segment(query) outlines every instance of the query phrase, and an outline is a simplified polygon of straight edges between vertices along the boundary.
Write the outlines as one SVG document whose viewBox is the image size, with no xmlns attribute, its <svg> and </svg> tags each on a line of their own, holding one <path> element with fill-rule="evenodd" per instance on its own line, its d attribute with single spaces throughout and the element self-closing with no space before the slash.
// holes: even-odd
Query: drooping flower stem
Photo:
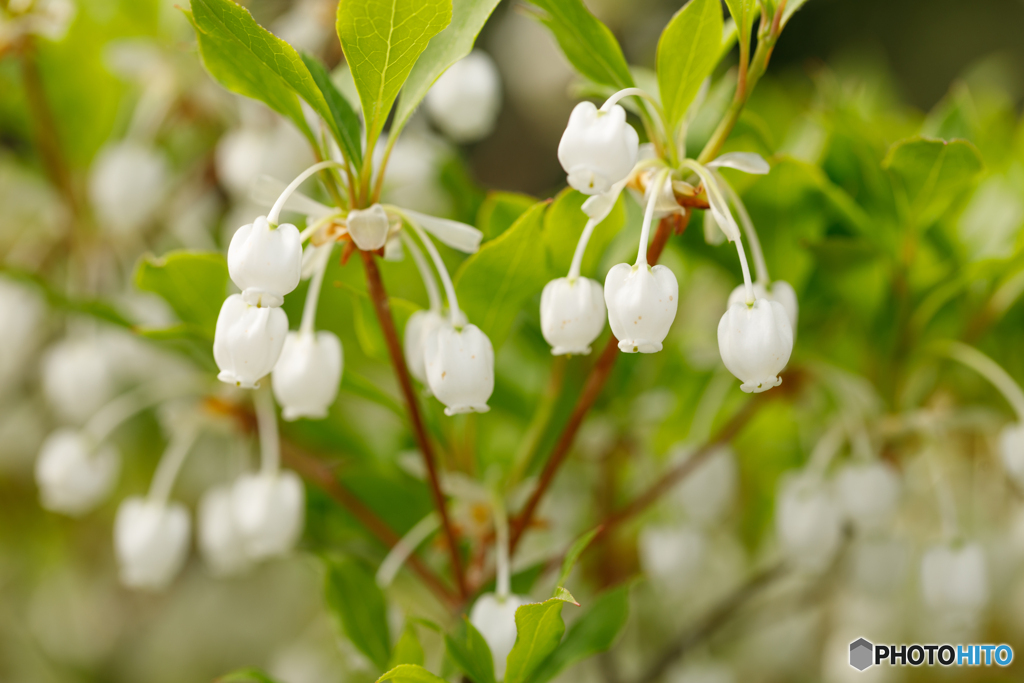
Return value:
<svg viewBox="0 0 1024 683">
<path fill-rule="evenodd" d="M 496 595 L 502 601 L 511 594 L 510 580 L 510 562 L 509 527 L 507 514 L 503 500 L 500 493 L 495 492 L 492 497 L 492 503 L 495 531 Z"/>
<path fill-rule="evenodd" d="M 300 328 L 302 334 L 313 334 L 319 297 L 332 250 L 334 245 L 333 241 L 316 248 L 314 270 L 306 296 Z"/>
<path fill-rule="evenodd" d="M 670 176 L 670 172 L 666 170 L 659 173 L 655 181 L 648 189 L 650 195 L 644 215 L 639 243 L 637 259 L 634 268 L 648 266 L 647 252 L 651 225 L 653 218 L 654 210 L 657 203 L 658 197 L 666 181 Z"/>
<path fill-rule="evenodd" d="M 571 281 L 575 281 L 580 275 L 583 257 L 592 234 L 597 224 L 592 218 L 587 222 L 575 249 L 570 268 L 567 277 Z"/>
<path fill-rule="evenodd" d="M 270 386 L 265 386 L 255 391 L 253 398 L 260 446 L 261 462 L 261 473 L 274 476 L 280 469 L 280 441 L 277 422 L 277 417 Z"/>
<path fill-rule="evenodd" d="M 758 235 L 749 214 L 737 193 L 728 183 L 723 180 L 719 183 L 739 216 L 739 222 L 750 245 L 757 283 L 767 286 L 771 283 L 766 262 Z"/>
<path fill-rule="evenodd" d="M 275 228 L 278 223 L 281 213 L 287 200 L 298 188 L 307 179 L 319 171 L 330 167 L 345 168 L 343 164 L 330 160 L 326 160 L 313 165 L 305 170 L 290 183 L 281 194 L 273 206 L 268 214 L 267 219 L 271 226 Z"/>
<path fill-rule="evenodd" d="M 411 255 L 420 275 L 427 293 L 430 309 L 432 312 L 440 313 L 442 309 L 442 302 L 436 281 L 428 263 L 422 252 L 415 242 L 404 231 L 400 233 L 403 244 Z"/>
<path fill-rule="evenodd" d="M 163 504 L 167 502 L 178 474 L 198 436 L 198 430 L 193 426 L 189 426 L 173 434 L 168 445 L 159 462 L 148 492 L 148 498 L 151 502 Z"/>
<path fill-rule="evenodd" d="M 403 212 L 403 217 L 414 230 L 424 245 L 434 264 L 446 293 L 448 301 L 451 324 L 457 328 L 465 324 L 463 315 L 459 307 L 454 285 L 439 252 L 422 227 Z"/>
<path fill-rule="evenodd" d="M 372 253 L 360 250 L 370 295 L 406 405 L 412 429 L 426 466 L 433 500 L 441 518 L 451 560 L 452 572 L 461 598 L 467 597 L 466 586 L 455 533 L 447 509 L 445 498 L 440 486 L 435 452 L 420 411 L 417 398 L 405 360 L 402 345 L 395 326 L 385 288 Z"/>
<path fill-rule="evenodd" d="M 200 393 L 200 386 L 191 382 L 187 382 L 168 385 L 163 380 L 158 383 L 148 384 L 129 391 L 113 399 L 94 414 L 82 430 L 96 444 L 108 438 L 113 431 L 130 418 L 167 400 Z"/>
<path fill-rule="evenodd" d="M 1004 397 L 1011 406 L 1017 415 L 1018 421 L 1024 423 L 1024 392 L 1009 374 L 998 364 L 986 355 L 974 348 L 963 343 L 951 341 L 944 345 L 943 349 L 946 355 L 979 373 L 992 384 Z"/>
<path fill-rule="evenodd" d="M 376 583 L 382 588 L 387 588 L 392 582 L 403 564 L 415 553 L 417 548 L 440 526 L 440 519 L 436 511 L 431 511 L 418 522 L 402 537 L 395 543 L 380 565 L 376 574 Z"/>
</svg>

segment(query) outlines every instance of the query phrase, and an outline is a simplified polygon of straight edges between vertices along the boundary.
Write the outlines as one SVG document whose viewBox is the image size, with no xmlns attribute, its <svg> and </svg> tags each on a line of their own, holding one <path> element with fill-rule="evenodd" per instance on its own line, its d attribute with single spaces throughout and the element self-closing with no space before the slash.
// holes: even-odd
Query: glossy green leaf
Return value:
<svg viewBox="0 0 1024 683">
<path fill-rule="evenodd" d="M 571 188 L 567 188 L 558 194 L 544 218 L 544 243 L 550 267 L 554 276 L 562 277 L 567 274 L 578 242 L 588 218 L 581 208 L 587 197 Z M 601 274 L 596 271 L 603 256 L 611 242 L 624 226 L 626 218 L 624 200 L 620 198 L 608 216 L 594 228 L 580 267 L 583 276 L 601 279 Z"/>
<path fill-rule="evenodd" d="M 517 629 L 517 638 L 514 646 L 507 659 L 505 683 L 525 683 L 558 646 L 566 627 L 560 614 L 565 602 L 557 597 L 544 602 L 524 605 L 517 609 L 515 617 Z"/>
<path fill-rule="evenodd" d="M 357 114 L 349 102 L 334 83 L 326 69 L 316 58 L 308 54 L 303 54 L 302 59 L 323 96 L 330 115 L 328 119 L 341 150 L 347 159 L 357 168 L 362 165 L 361 132 L 361 125 Z"/>
<path fill-rule="evenodd" d="M 370 571 L 357 561 L 349 558 L 328 562 L 326 576 L 326 601 L 328 607 L 338 619 L 346 635 L 356 648 L 361 652 L 381 670 L 387 669 L 391 654 L 391 649 L 385 597 Z"/>
<path fill-rule="evenodd" d="M 135 271 L 135 284 L 140 290 L 157 293 L 170 305 L 180 320 L 192 329 L 212 340 L 219 312 L 227 293 L 228 272 L 225 257 L 218 253 L 181 250 L 171 252 L 161 257 L 149 255 L 142 257 Z"/>
<path fill-rule="evenodd" d="M 455 634 L 445 634 L 445 641 L 448 655 L 458 667 L 464 673 L 475 683 L 495 683 L 494 663 L 492 654 L 484 638 L 468 619 L 464 618 Z"/>
<path fill-rule="evenodd" d="M 749 45 L 754 17 L 757 13 L 756 0 L 726 0 L 726 4 L 736 27 L 737 39 L 743 44 Z"/>
<path fill-rule="evenodd" d="M 238 670 L 217 678 L 213 683 L 277 683 L 276 680 L 270 677 L 258 669 L 251 668 Z"/>
<path fill-rule="evenodd" d="M 381 683 L 385 681 L 393 681 L 396 683 L 447 683 L 445 680 L 433 674 L 421 666 L 412 664 L 402 664 L 388 671 L 377 680 L 377 683 Z"/>
<path fill-rule="evenodd" d="M 493 191 L 488 193 L 478 212 L 476 219 L 476 225 L 482 232 L 485 240 L 492 240 L 507 230 L 521 215 L 539 200 L 528 195 L 519 193 L 498 191 Z"/>
<path fill-rule="evenodd" d="M 629 613 L 629 591 L 631 584 L 627 583 L 605 592 L 596 597 L 570 629 L 561 643 L 542 664 L 530 680 L 531 683 L 546 683 L 573 664 L 610 648 L 624 627 Z"/>
<path fill-rule="evenodd" d="M 621 89 L 634 86 L 634 81 L 620 46 L 609 28 L 590 13 L 581 0 L 529 0 L 545 12 L 538 17 L 553 33 L 567 59 L 582 75 L 596 83 Z"/>
<path fill-rule="evenodd" d="M 298 96 L 272 69 L 248 51 L 239 50 L 237 41 L 230 36 L 204 28 L 192 13 L 184 12 L 196 30 L 199 52 L 204 65 L 211 76 L 227 89 L 238 94 L 261 101 L 275 111 L 290 119 L 308 139 L 313 140 L 312 134 L 303 114 Z"/>
<path fill-rule="evenodd" d="M 658 81 L 662 104 L 670 126 L 675 127 L 682 119 L 705 79 L 710 75 L 718 61 L 718 54 L 723 32 L 723 19 L 719 0 L 691 0 L 688 4 L 678 11 L 663 31 L 658 44 L 656 61 Z"/>
<path fill-rule="evenodd" d="M 452 0 L 341 0 L 338 5 L 336 28 L 360 98 L 366 127 L 367 150 L 371 150 L 381 131 L 397 96 L 419 57 L 431 39 L 449 25 L 452 18 Z"/>
<path fill-rule="evenodd" d="M 908 208 L 915 221 L 921 226 L 927 226 L 939 217 L 954 199 L 973 186 L 984 166 L 979 152 L 973 144 L 965 140 L 945 140 L 916 137 L 897 142 L 889 150 L 882 164 L 895 178 L 904 191 Z"/>
<path fill-rule="evenodd" d="M 470 321 L 487 334 L 496 350 L 505 341 L 521 308 L 540 291 L 549 279 L 549 272 L 544 255 L 537 248 L 543 237 L 543 217 L 548 203 L 539 202 L 521 216 L 512 227 L 496 239 L 486 243 L 462 264 L 454 279 L 459 303 Z"/>
<path fill-rule="evenodd" d="M 410 73 L 399 97 L 392 130 L 400 131 L 435 82 L 450 66 L 469 54 L 472 50 L 477 36 L 500 0 L 453 0 L 451 23 L 442 31 L 432 38 Z"/>
<path fill-rule="evenodd" d="M 568 577 L 580 556 L 586 549 L 601 529 L 597 527 L 585 533 L 572 544 L 567 552 L 563 561 L 559 577 L 556 586 L 563 586 Z"/>
<path fill-rule="evenodd" d="M 422 666 L 424 663 L 424 651 L 412 623 L 407 623 L 400 638 L 396 644 L 389 663 L 389 669 L 404 664 L 410 664 Z"/>
</svg>

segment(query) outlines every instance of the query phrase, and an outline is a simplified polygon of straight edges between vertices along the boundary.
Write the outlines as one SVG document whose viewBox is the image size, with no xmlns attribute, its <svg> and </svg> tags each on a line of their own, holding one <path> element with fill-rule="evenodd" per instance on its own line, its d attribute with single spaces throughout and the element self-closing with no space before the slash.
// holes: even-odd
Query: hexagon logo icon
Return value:
<svg viewBox="0 0 1024 683">
<path fill-rule="evenodd" d="M 863 638 L 859 638 L 850 644 L 850 657 L 849 662 L 851 666 L 859 671 L 863 671 L 873 665 L 873 644 Z"/>
</svg>

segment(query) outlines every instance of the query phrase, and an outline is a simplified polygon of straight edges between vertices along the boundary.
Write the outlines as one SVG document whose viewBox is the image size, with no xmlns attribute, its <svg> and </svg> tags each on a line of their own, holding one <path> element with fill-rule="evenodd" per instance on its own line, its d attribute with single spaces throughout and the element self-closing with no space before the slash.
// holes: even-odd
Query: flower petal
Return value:
<svg viewBox="0 0 1024 683">
<path fill-rule="evenodd" d="M 277 179 L 267 175 L 260 175 L 252 186 L 251 197 L 252 201 L 261 206 L 272 207 L 287 185 Z M 323 216 L 332 213 L 334 209 L 312 199 L 296 190 L 289 196 L 284 205 L 284 209 L 310 216 Z"/>
<path fill-rule="evenodd" d="M 741 171 L 750 174 L 758 174 L 760 175 L 769 173 L 770 167 L 767 161 L 758 154 L 750 152 L 731 152 L 722 155 L 707 164 L 707 168 L 717 168 L 726 167 Z"/>
<path fill-rule="evenodd" d="M 615 184 L 606 192 L 598 195 L 594 195 L 588 198 L 582 205 L 582 209 L 585 214 L 596 223 L 602 222 L 612 210 L 619 196 L 627 184 L 628 177 Z"/>
<path fill-rule="evenodd" d="M 473 226 L 453 220 L 440 218 L 417 212 L 403 207 L 400 212 L 414 220 L 423 228 L 447 245 L 465 253 L 473 253 L 478 250 L 483 236 L 482 232 Z"/>
</svg>

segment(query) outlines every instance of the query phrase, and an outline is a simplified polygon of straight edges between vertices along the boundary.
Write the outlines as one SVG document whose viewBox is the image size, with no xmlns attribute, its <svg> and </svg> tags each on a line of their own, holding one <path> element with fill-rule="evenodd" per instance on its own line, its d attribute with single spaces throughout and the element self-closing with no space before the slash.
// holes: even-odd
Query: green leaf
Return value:
<svg viewBox="0 0 1024 683">
<path fill-rule="evenodd" d="M 567 552 L 562 564 L 561 571 L 556 586 L 563 586 L 578 559 L 601 529 L 600 526 L 585 533 L 572 544 Z"/>
<path fill-rule="evenodd" d="M 433 84 L 448 68 L 471 52 L 477 36 L 500 0 L 453 0 L 451 23 L 442 31 L 432 38 L 410 73 L 399 98 L 392 128 L 395 132 L 401 131 L 404 126 Z"/>
<path fill-rule="evenodd" d="M 396 683 L 448 683 L 445 680 L 433 674 L 421 666 L 412 664 L 402 664 L 388 671 L 377 680 L 377 683 L 381 683 L 384 681 L 393 681 Z"/>
<path fill-rule="evenodd" d="M 252 668 L 248 668 L 235 671 L 220 677 L 216 679 L 214 683 L 278 683 L 258 669 Z"/>
<path fill-rule="evenodd" d="M 227 292 L 228 271 L 225 257 L 219 253 L 182 250 L 170 252 L 162 257 L 143 256 L 135 271 L 135 284 L 140 290 L 153 292 L 164 298 L 188 329 L 211 339 L 214 335 L 217 318 Z"/>
<path fill-rule="evenodd" d="M 455 285 L 460 306 L 466 313 L 470 322 L 475 324 L 488 335 L 495 349 L 499 348 L 510 332 L 514 321 L 523 305 L 541 290 L 549 278 L 549 271 L 543 255 L 536 248 L 543 238 L 543 217 L 548 202 L 538 202 L 518 219 L 512 227 L 496 239 L 483 244 L 479 251 L 463 262 L 455 277 Z"/>
<path fill-rule="evenodd" d="M 363 351 L 367 356 L 380 360 L 389 359 L 387 346 L 377 318 L 373 304 L 366 291 L 343 282 L 340 287 L 350 295 L 353 312 L 353 326 L 356 336 Z M 403 337 L 405 325 L 412 314 L 421 307 L 407 300 L 390 297 L 389 302 L 399 337 Z"/>
<path fill-rule="evenodd" d="M 682 119 L 705 79 L 710 75 L 717 63 L 723 31 L 723 19 L 719 0 L 691 0 L 688 4 L 678 11 L 663 31 L 658 44 L 656 61 L 658 81 L 662 104 L 669 124 L 673 129 Z"/>
<path fill-rule="evenodd" d="M 889 150 L 882 164 L 895 178 L 904 191 L 908 208 L 918 225 L 924 227 L 935 221 L 959 195 L 971 188 L 983 169 L 983 163 L 979 152 L 973 144 L 965 140 L 955 139 L 950 141 L 918 137 L 898 141 Z"/>
<path fill-rule="evenodd" d="M 362 165 L 361 132 L 361 125 L 357 114 L 349 102 L 335 85 L 325 67 L 313 55 L 303 54 L 302 59 L 323 96 L 331 117 L 327 118 L 339 145 L 346 158 L 357 168 Z"/>
<path fill-rule="evenodd" d="M 726 4 L 735 23 L 738 40 L 743 44 L 749 46 L 753 22 L 753 20 L 757 12 L 756 4 L 756 0 L 726 0 Z"/>
<path fill-rule="evenodd" d="M 297 95 L 272 69 L 247 51 L 239 49 L 238 42 L 229 35 L 211 32 L 202 26 L 193 14 L 183 10 L 184 14 L 192 23 L 196 31 L 199 50 L 204 66 L 214 79 L 227 89 L 238 94 L 261 101 L 275 111 L 290 119 L 309 140 L 314 139 L 305 118 Z"/>
<path fill-rule="evenodd" d="M 504 683 L 525 683 L 534 672 L 557 647 L 565 630 L 565 626 L 561 616 L 561 610 L 566 602 L 556 597 L 543 602 L 524 605 L 517 609 L 515 617 L 517 629 L 517 639 L 507 659 L 507 668 Z"/>
<path fill-rule="evenodd" d="M 337 12 L 337 32 L 360 98 L 366 126 L 367 149 L 371 152 L 397 96 L 421 53 L 425 50 L 431 38 L 448 26 L 452 18 L 452 4 L 450 0 L 340 0 Z"/>
<path fill-rule="evenodd" d="M 537 202 L 536 198 L 520 193 L 497 191 L 491 191 L 487 195 L 478 212 L 476 219 L 476 225 L 482 232 L 485 240 L 491 240 L 503 233 L 527 210 Z"/>
<path fill-rule="evenodd" d="M 568 60 L 583 76 L 597 83 L 620 89 L 634 86 L 634 81 L 621 49 L 610 29 L 590 13 L 581 0 L 529 0 L 545 12 L 538 18 L 551 30 Z"/>
<path fill-rule="evenodd" d="M 445 641 L 449 658 L 475 683 L 495 683 L 494 663 L 492 654 L 484 638 L 468 619 L 463 616 L 463 622 L 455 635 L 445 635 Z"/>
<path fill-rule="evenodd" d="M 543 237 L 549 265 L 554 275 L 563 276 L 568 272 L 577 244 L 588 219 L 580 207 L 588 197 L 568 187 L 557 196 L 545 216 Z M 588 277 L 599 277 L 597 270 L 603 256 L 609 245 L 625 224 L 626 216 L 624 201 L 621 197 L 606 218 L 596 226 L 588 244 L 581 266 L 581 274 Z"/>
<path fill-rule="evenodd" d="M 382 389 L 379 384 L 346 367 L 342 379 L 341 389 L 355 395 L 378 404 L 386 408 L 403 420 L 407 417 L 405 410 L 395 398 Z"/>
<path fill-rule="evenodd" d="M 558 585 L 553 591 L 552 598 L 555 599 L 570 603 L 578 607 L 580 604 L 568 590 L 562 586 Z"/>
<path fill-rule="evenodd" d="M 390 659 L 391 649 L 384 594 L 377 585 L 372 574 L 361 564 L 349 557 L 339 561 L 332 561 L 327 564 L 326 585 L 326 601 L 329 609 L 337 616 L 346 635 L 356 648 L 382 670 L 387 669 Z"/>
<path fill-rule="evenodd" d="M 610 648 L 624 627 L 629 613 L 629 591 L 631 584 L 627 583 L 603 593 L 596 598 L 569 630 L 562 642 L 542 664 L 531 679 L 530 683 L 545 683 L 573 664 Z"/>
<path fill-rule="evenodd" d="M 404 664 L 410 664 L 422 666 L 424 662 L 424 652 L 416 633 L 412 622 L 406 624 L 406 625 L 400 638 L 393 651 L 389 665 L 389 669 Z"/>
<path fill-rule="evenodd" d="M 787 25 L 793 14 L 807 3 L 808 0 L 790 0 L 784 10 L 781 22 L 781 26 L 784 27 Z"/>
</svg>

